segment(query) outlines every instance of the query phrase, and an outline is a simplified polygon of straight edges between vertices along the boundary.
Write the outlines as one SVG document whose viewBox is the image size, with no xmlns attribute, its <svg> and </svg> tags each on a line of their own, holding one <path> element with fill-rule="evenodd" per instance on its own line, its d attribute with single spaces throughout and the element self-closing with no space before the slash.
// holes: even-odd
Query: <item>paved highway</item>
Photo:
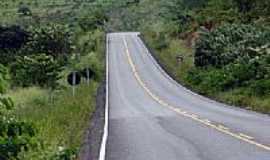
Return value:
<svg viewBox="0 0 270 160">
<path fill-rule="evenodd" d="M 112 33 L 107 35 L 108 47 L 108 78 L 109 96 L 108 100 L 109 114 L 109 119 L 108 136 L 106 148 L 106 160 L 270 160 L 270 120 L 269 116 L 243 110 L 216 102 L 196 94 L 186 89 L 172 80 L 157 64 L 139 37 L 137 33 Z"/>
</svg>

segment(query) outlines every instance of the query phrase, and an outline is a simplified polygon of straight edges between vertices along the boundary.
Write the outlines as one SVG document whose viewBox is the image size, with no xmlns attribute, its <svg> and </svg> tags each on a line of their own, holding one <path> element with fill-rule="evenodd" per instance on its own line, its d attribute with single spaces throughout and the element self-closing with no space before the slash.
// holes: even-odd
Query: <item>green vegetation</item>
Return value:
<svg viewBox="0 0 270 160">
<path fill-rule="evenodd" d="M 209 97 L 231 104 L 266 113 L 270 113 L 269 72 L 269 64 L 270 6 L 266 1 L 260 0 L 249 1 L 247 0 L 170 0 L 172 1 L 161 0 L 155 1 L 151 0 L 129 1 L 131 0 L 122 1 L 110 0 L 113 4 L 107 3 L 108 8 L 105 9 L 108 19 L 106 23 L 106 28 L 111 31 L 138 31 L 142 32 L 145 39 L 152 49 L 154 49 L 157 56 L 169 72 L 175 76 L 177 80 L 189 88 Z"/>
<path fill-rule="evenodd" d="M 270 113 L 270 102 L 269 81 L 270 83 L 269 68 L 270 64 L 269 57 L 269 38 L 270 32 L 268 23 L 270 14 L 269 9 L 269 5 L 261 1 L 229 1 L 217 0 L 219 1 L 210 0 L 199 6 L 191 6 L 184 1 L 177 0 L 172 6 L 182 8 L 179 12 L 166 12 L 167 15 L 174 14 L 175 18 L 164 21 L 172 22 L 182 29 L 174 29 L 174 27 L 167 28 L 162 24 L 157 31 L 152 33 L 147 30 L 144 32 L 144 36 L 152 48 L 156 50 L 157 55 L 166 68 L 183 84 L 200 93 L 230 104 L 236 105 L 265 113 Z M 176 61 L 179 56 L 183 58 L 182 62 Z"/>
<path fill-rule="evenodd" d="M 103 8 L 97 6 L 94 1 L 90 2 L 67 0 L 27 0 L 23 1 L 17 0 L 11 1 L 1 1 L 0 8 L 0 91 L 0 159 L 6 160 L 10 159 L 27 160 L 67 160 L 76 159 L 83 141 L 89 122 L 91 116 L 95 109 L 95 96 L 97 88 L 103 78 L 104 68 L 105 36 L 103 26 L 106 21 L 106 17 L 101 10 Z M 71 88 L 67 83 L 66 77 L 69 73 L 76 70 L 80 71 L 86 68 L 90 68 L 94 74 L 88 85 L 84 79 L 80 85 L 76 87 L 76 93 L 73 97 Z"/>
<path fill-rule="evenodd" d="M 200 93 L 227 103 L 270 114 L 270 59 L 269 55 L 270 25 L 270 4 L 264 0 L 155 0 L 56 0 L 14 0 L 10 1 L 0 0 L 0 101 L 0 145 L 5 147 L 1 147 L 0 154 L 0 159 L 41 160 L 63 160 L 76 159 L 89 118 L 94 110 L 94 105 L 95 92 L 103 77 L 104 71 L 104 52 L 105 32 L 114 31 L 138 31 L 142 32 L 146 41 L 155 51 L 156 55 L 170 73 L 174 75 L 179 82 Z M 75 70 L 79 71 L 85 68 L 89 68 L 95 73 L 89 86 L 83 83 L 77 87 L 78 92 L 74 98 L 71 93 L 71 88 L 67 86 L 66 77 L 68 73 Z M 4 145 L 9 141 L 9 145 Z M 14 102 L 7 95 L 12 98 Z"/>
<path fill-rule="evenodd" d="M 12 157 L 16 157 L 21 151 L 23 149 L 27 149 L 36 142 L 34 140 L 35 133 L 36 135 L 35 130 L 33 126 L 29 123 L 22 121 L 15 117 L 10 113 L 13 108 L 14 108 L 14 104 L 10 97 L 4 97 L 3 94 L 5 93 L 7 81 L 8 80 L 7 75 L 8 74 L 6 68 L 4 68 L 1 64 L 0 66 L 0 95 L 0 117 L 0 138 L 1 142 L 0 147 L 0 158 L 3 159 L 11 159 Z"/>
<path fill-rule="evenodd" d="M 28 32 L 30 34 L 28 42 L 24 47 L 21 52 L 23 53 L 21 54 L 41 53 L 45 53 L 45 54 L 60 58 L 66 58 L 63 56 L 66 56 L 72 52 L 75 46 L 74 47 L 72 43 L 73 41 L 73 36 L 74 32 L 67 26 L 58 24 L 48 24 L 45 26 L 33 27 L 29 27 Z"/>
<path fill-rule="evenodd" d="M 233 63 L 240 60 L 245 61 L 244 59 L 248 60 L 255 61 L 255 59 L 262 58 L 262 62 L 266 57 L 268 53 L 266 49 L 268 47 L 268 43 L 270 39 L 270 30 L 265 28 L 257 27 L 250 25 L 245 25 L 227 24 L 219 27 L 211 32 L 202 33 L 200 38 L 196 45 L 195 60 L 195 65 L 201 67 L 209 66 L 220 67 L 224 66 L 228 64 Z"/>
<path fill-rule="evenodd" d="M 44 157 L 53 157 L 64 150 L 70 151 L 77 153 L 84 137 L 85 131 L 89 123 L 89 119 L 95 108 L 95 94 L 98 83 L 92 81 L 90 86 L 83 84 L 77 88 L 75 97 L 72 96 L 71 87 L 54 93 L 54 98 L 52 102 L 48 90 L 38 88 L 34 87 L 17 90 L 10 92 L 9 95 L 14 98 L 15 103 L 17 107 L 15 110 L 15 115 L 23 120 L 34 124 L 38 131 L 36 135 L 37 138 L 42 140 L 42 144 L 38 148 L 34 148 L 29 152 L 20 154 L 20 159 L 44 159 Z M 20 98 L 27 94 L 28 98 Z"/>
<path fill-rule="evenodd" d="M 37 54 L 35 55 L 20 57 L 19 56 L 11 67 L 12 78 L 14 81 L 14 85 L 22 86 L 26 86 L 37 85 L 42 87 L 53 88 L 53 89 L 57 87 L 58 85 L 57 81 L 61 78 L 60 75 L 62 68 L 53 58 L 52 56 L 48 56 L 44 54 Z M 31 75 L 33 76 L 28 76 Z"/>
</svg>

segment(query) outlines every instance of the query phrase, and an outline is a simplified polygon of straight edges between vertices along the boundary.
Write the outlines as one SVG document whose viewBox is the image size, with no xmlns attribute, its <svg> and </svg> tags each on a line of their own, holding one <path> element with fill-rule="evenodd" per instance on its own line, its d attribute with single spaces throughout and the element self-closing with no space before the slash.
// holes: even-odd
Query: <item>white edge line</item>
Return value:
<svg viewBox="0 0 270 160">
<path fill-rule="evenodd" d="M 109 38 L 107 34 L 106 37 L 106 94 L 105 111 L 105 115 L 104 130 L 101 144 L 99 156 L 99 160 L 105 160 L 106 156 L 106 145 L 108 137 L 108 125 L 109 121 L 108 123 L 109 111 L 108 107 L 109 95 L 109 83 L 108 85 L 109 77 L 109 57 L 108 50 L 109 52 L 108 38 Z"/>
</svg>

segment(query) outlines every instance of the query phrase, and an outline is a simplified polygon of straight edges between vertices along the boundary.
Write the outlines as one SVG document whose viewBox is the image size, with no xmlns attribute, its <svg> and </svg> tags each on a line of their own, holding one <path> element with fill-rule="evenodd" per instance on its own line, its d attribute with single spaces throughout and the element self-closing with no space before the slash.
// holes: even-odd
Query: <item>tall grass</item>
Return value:
<svg viewBox="0 0 270 160">
<path fill-rule="evenodd" d="M 31 122 L 37 127 L 38 131 L 38 138 L 43 140 L 51 146 L 64 146 L 68 148 L 77 148 L 81 145 L 85 130 L 89 123 L 90 117 L 95 109 L 95 96 L 96 90 L 98 83 L 93 81 L 92 81 L 90 85 L 84 84 L 79 85 L 76 89 L 76 93 L 73 98 L 71 87 L 69 87 L 57 93 L 54 93 L 54 99 L 52 102 L 47 90 L 42 89 L 34 87 L 19 90 L 10 92 L 9 94 L 16 102 L 16 106 L 15 114 L 21 119 L 26 121 Z"/>
<path fill-rule="evenodd" d="M 47 155 L 53 154 L 61 147 L 75 151 L 79 151 L 85 137 L 85 134 L 90 122 L 91 115 L 95 110 L 95 106 L 96 92 L 102 78 L 104 66 L 102 61 L 97 57 L 102 53 L 93 52 L 74 60 L 70 60 L 70 63 L 62 73 L 63 78 L 59 81 L 61 88 L 52 92 L 48 89 L 44 89 L 37 87 L 21 88 L 17 88 L 9 91 L 8 95 L 15 101 L 15 108 L 14 112 L 15 116 L 24 121 L 32 123 L 38 130 L 37 137 L 44 145 L 42 151 L 32 151 L 25 153 L 27 158 L 41 157 L 37 155 L 43 154 Z M 66 78 L 68 73 L 75 70 L 80 70 L 86 67 L 94 68 L 95 76 L 90 80 L 90 84 L 87 84 L 86 80 L 82 78 L 81 84 L 75 87 L 75 94 L 73 97 L 72 87 L 67 84 Z"/>
</svg>

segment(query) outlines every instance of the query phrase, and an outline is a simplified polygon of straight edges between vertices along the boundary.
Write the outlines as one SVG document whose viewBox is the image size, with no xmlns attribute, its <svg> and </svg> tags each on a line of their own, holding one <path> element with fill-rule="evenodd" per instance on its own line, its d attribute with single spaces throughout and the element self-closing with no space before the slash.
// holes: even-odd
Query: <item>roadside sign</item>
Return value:
<svg viewBox="0 0 270 160">
<path fill-rule="evenodd" d="M 85 79 L 89 79 L 93 77 L 94 73 L 91 68 L 86 68 L 82 70 L 81 73 L 82 77 L 87 78 Z"/>
<path fill-rule="evenodd" d="M 73 72 L 72 72 L 68 75 L 67 80 L 67 81 L 71 86 L 75 86 L 80 84 L 81 80 L 81 76 L 79 72 L 75 71 Z"/>
<path fill-rule="evenodd" d="M 81 76 L 79 72 L 75 71 L 73 72 L 72 72 L 68 75 L 67 80 L 67 81 L 72 87 L 72 93 L 74 97 L 75 95 L 75 86 L 80 84 L 81 80 Z"/>
<path fill-rule="evenodd" d="M 81 74 L 87 81 L 88 86 L 90 83 L 90 78 L 92 78 L 94 74 L 94 72 L 90 69 L 92 68 L 86 68 L 81 71 Z"/>
</svg>

